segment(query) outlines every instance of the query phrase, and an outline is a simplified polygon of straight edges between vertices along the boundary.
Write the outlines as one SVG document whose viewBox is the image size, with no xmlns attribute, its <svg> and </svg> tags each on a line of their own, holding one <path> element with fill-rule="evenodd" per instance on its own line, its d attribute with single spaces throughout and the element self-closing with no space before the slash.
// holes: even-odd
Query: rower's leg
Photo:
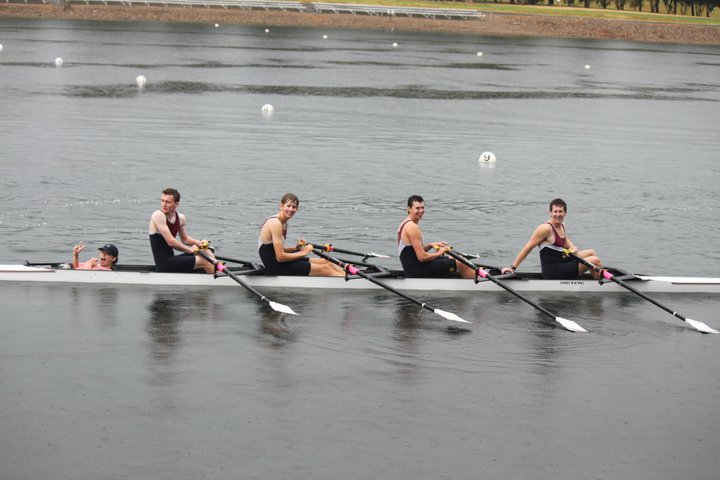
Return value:
<svg viewBox="0 0 720 480">
<path fill-rule="evenodd" d="M 311 267 L 309 276 L 344 276 L 345 272 L 342 268 L 324 259 L 316 258 L 310 258 L 310 263 Z"/>
</svg>

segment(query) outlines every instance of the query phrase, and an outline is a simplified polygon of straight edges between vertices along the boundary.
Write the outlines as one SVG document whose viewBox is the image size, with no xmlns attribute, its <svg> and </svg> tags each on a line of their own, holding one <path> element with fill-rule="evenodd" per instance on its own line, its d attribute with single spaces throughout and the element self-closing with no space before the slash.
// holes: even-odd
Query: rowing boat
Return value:
<svg viewBox="0 0 720 480">
<path fill-rule="evenodd" d="M 11 282 L 30 282 L 82 284 L 214 287 L 224 286 L 237 288 L 237 283 L 227 275 L 219 273 L 215 276 L 202 273 L 158 273 L 153 266 L 122 265 L 115 271 L 87 270 L 74 270 L 63 264 L 49 264 L 45 266 L 29 265 L 0 265 L 0 281 Z M 297 289 L 376 290 L 380 287 L 359 277 L 309 277 L 277 276 L 264 274 L 261 266 L 250 264 L 229 269 L 236 275 L 240 275 L 249 286 L 261 289 Z M 469 292 L 503 292 L 499 286 L 482 278 L 476 283 L 473 279 L 450 278 L 437 279 L 421 278 L 403 278 L 401 272 L 379 268 L 371 269 L 366 270 L 394 289 L 406 291 Z M 602 283 L 591 278 L 575 280 L 544 280 L 539 273 L 520 273 L 495 276 L 517 291 L 526 292 L 595 293 L 625 293 L 625 289 L 615 283 L 607 282 Z M 650 293 L 720 293 L 720 278 L 651 276 L 614 271 L 614 275 L 640 291 Z"/>
</svg>

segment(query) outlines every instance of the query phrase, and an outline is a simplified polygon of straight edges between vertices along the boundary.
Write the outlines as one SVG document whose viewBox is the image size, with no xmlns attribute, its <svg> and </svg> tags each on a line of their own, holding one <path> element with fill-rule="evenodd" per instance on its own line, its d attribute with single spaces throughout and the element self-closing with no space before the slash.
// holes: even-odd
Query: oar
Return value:
<svg viewBox="0 0 720 480">
<path fill-rule="evenodd" d="M 290 307 L 270 300 L 261 293 L 248 284 L 237 275 L 232 272 L 216 259 L 214 259 L 201 249 L 196 252 L 196 253 L 214 265 L 218 271 L 222 272 L 229 276 L 232 279 L 270 305 L 273 310 L 283 313 L 298 315 Z"/>
<path fill-rule="evenodd" d="M 330 256 L 326 254 L 319 248 L 314 248 L 313 252 L 320 257 L 325 259 L 339 266 L 352 275 L 357 275 L 408 300 L 448 320 L 456 321 L 466 323 L 473 323 L 463 319 L 454 313 L 434 308 L 426 303 L 403 293 L 390 286 L 363 272 L 352 265 Z"/>
<path fill-rule="evenodd" d="M 322 244 L 310 242 L 305 242 L 311 244 L 321 249 L 326 252 L 335 252 L 344 254 L 353 255 L 359 256 L 367 258 L 391 258 L 387 255 L 374 253 L 374 252 L 365 253 L 343 249 L 334 247 L 333 245 L 328 243 Z"/>
<path fill-rule="evenodd" d="M 252 266 L 256 265 L 256 263 L 248 260 L 234 258 L 217 255 L 214 256 L 217 260 L 229 262 L 239 264 L 251 265 Z"/>
<path fill-rule="evenodd" d="M 693 328 L 703 333 L 707 333 L 718 334 L 720 331 L 714 329 L 702 322 L 687 318 L 675 311 L 655 300 L 619 279 L 605 269 L 600 268 L 595 265 L 586 259 L 580 257 L 567 249 L 563 249 L 564 253 L 568 255 L 578 262 L 583 264 L 592 270 L 599 271 L 604 279 L 612 281 L 659 307 L 667 312 L 685 322 Z"/>
<path fill-rule="evenodd" d="M 465 265 L 472 269 L 480 276 L 491 281 L 502 288 L 511 293 L 535 308 L 549 317 L 553 319 L 569 331 L 578 332 L 586 332 L 588 331 L 574 321 L 557 316 L 553 314 L 543 307 L 534 302 L 488 273 L 484 268 L 479 267 L 468 260 L 460 254 L 455 252 L 450 248 L 446 250 L 446 253 Z"/>
</svg>

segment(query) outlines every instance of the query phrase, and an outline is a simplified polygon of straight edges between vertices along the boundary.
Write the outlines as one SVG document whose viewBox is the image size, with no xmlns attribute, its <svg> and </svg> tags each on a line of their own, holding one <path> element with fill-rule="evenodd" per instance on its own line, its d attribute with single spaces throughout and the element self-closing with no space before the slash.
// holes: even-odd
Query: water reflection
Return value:
<svg viewBox="0 0 720 480">
<path fill-rule="evenodd" d="M 183 344 L 183 339 L 181 327 L 184 322 L 193 320 L 197 318 L 211 318 L 215 316 L 214 307 L 207 293 L 199 292 L 157 292 L 147 308 L 149 315 L 146 326 L 146 331 L 151 341 L 147 343 L 153 369 L 150 383 L 158 385 L 166 385 L 175 382 L 175 369 L 173 368 L 179 348 Z"/>
<path fill-rule="evenodd" d="M 687 89 L 682 96 L 677 90 L 657 89 L 650 87 L 637 88 L 629 87 L 617 91 L 617 85 L 608 91 L 573 91 L 564 89 L 552 90 L 448 90 L 427 88 L 417 85 L 407 85 L 395 88 L 363 87 L 288 85 L 235 85 L 218 83 L 185 81 L 149 82 L 144 88 L 145 92 L 172 94 L 229 93 L 243 93 L 268 95 L 313 96 L 344 98 L 389 98 L 445 100 L 552 99 L 605 99 L 681 101 L 715 101 L 700 97 L 689 96 L 689 93 L 702 91 Z M 137 95 L 137 87 L 129 84 L 68 85 L 65 90 L 67 96 L 72 97 L 97 98 L 119 98 Z"/>
</svg>

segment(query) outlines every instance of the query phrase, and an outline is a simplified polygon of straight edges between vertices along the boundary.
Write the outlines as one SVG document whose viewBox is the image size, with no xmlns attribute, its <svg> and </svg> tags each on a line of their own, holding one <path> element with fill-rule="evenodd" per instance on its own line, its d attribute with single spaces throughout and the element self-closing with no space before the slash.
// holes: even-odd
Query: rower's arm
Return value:
<svg viewBox="0 0 720 480">
<path fill-rule="evenodd" d="M 569 238 L 569 237 L 566 236 L 566 240 L 565 247 L 566 248 L 571 252 L 575 253 L 578 249 L 577 248 Z"/>
<path fill-rule="evenodd" d="M 534 248 L 541 244 L 544 241 L 546 241 L 550 227 L 546 224 L 539 225 L 531 236 L 529 240 L 516 256 L 511 267 L 503 268 L 503 273 L 507 270 L 516 270 Z"/>
<path fill-rule="evenodd" d="M 265 223 L 264 227 L 270 233 L 274 251 L 277 261 L 282 263 L 300 259 L 307 256 L 312 250 L 312 245 L 306 245 L 301 248 L 295 247 L 285 247 L 281 222 L 276 219 L 272 219 Z"/>
<path fill-rule="evenodd" d="M 434 249 L 435 243 L 431 243 L 426 245 L 422 245 L 422 239 L 421 232 L 417 224 L 410 222 L 404 228 L 403 234 L 406 235 L 408 242 L 412 247 L 419 261 L 424 263 L 438 258 L 444 254 L 444 249 L 436 250 Z M 430 250 L 434 253 L 429 253 Z"/>
<path fill-rule="evenodd" d="M 186 218 L 183 214 L 178 214 L 180 223 L 179 233 L 182 243 L 186 245 L 192 246 L 196 246 L 202 248 L 204 244 L 210 243 L 206 240 L 199 240 L 195 239 L 188 234 L 186 230 Z"/>
</svg>

